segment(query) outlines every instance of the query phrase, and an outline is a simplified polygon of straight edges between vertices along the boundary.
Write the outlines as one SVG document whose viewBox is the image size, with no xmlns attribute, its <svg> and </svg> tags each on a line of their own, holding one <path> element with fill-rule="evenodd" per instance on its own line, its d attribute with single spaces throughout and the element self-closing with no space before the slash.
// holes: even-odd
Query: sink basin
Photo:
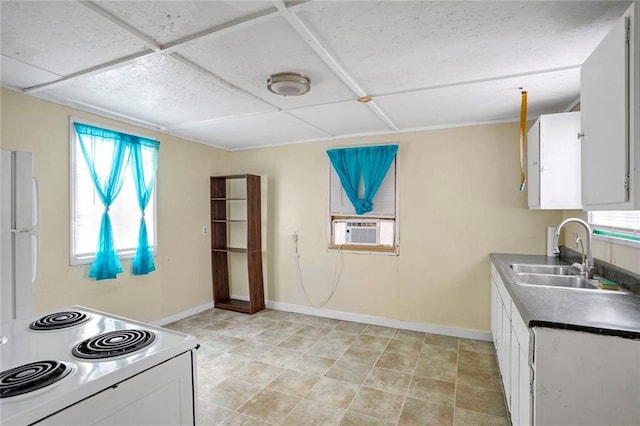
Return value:
<svg viewBox="0 0 640 426">
<path fill-rule="evenodd" d="M 572 275 L 549 275 L 530 273 L 516 273 L 516 279 L 521 283 L 531 285 L 558 287 L 599 290 L 596 281 L 586 279 L 580 276 Z"/>
<path fill-rule="evenodd" d="M 542 265 L 520 264 L 512 264 L 510 266 L 515 273 L 545 274 L 550 275 L 578 275 L 579 271 L 569 266 L 551 265 Z"/>
<path fill-rule="evenodd" d="M 591 279 L 587 279 L 582 276 L 574 275 L 557 275 L 519 272 L 515 274 L 515 285 L 550 287 L 572 289 L 583 291 L 590 291 L 602 293 L 617 294 L 627 294 L 625 290 L 620 289 L 616 290 L 611 290 L 601 289 L 598 285 L 597 280 Z"/>
</svg>

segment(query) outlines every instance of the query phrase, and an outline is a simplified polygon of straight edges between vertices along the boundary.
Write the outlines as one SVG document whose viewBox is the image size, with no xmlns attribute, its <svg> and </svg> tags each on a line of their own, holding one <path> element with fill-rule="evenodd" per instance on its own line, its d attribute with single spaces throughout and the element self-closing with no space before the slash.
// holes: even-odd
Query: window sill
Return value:
<svg viewBox="0 0 640 426">
<path fill-rule="evenodd" d="M 329 246 L 329 251 L 336 252 L 343 252 L 361 254 L 391 255 L 398 255 L 398 247 L 367 246 L 357 245 L 333 245 L 333 244 Z"/>
<path fill-rule="evenodd" d="M 81 255 L 74 257 L 70 258 L 70 266 L 78 266 L 90 264 L 94 262 L 95 258 L 95 254 L 91 254 L 89 255 Z M 120 260 L 132 260 L 135 256 L 135 250 L 122 250 L 118 255 Z M 153 253 L 154 258 L 158 255 L 154 248 Z"/>
<path fill-rule="evenodd" d="M 592 236 L 593 239 L 596 240 L 608 242 L 614 244 L 626 246 L 635 248 L 640 249 L 640 241 L 637 241 L 609 236 L 594 233 Z"/>
</svg>

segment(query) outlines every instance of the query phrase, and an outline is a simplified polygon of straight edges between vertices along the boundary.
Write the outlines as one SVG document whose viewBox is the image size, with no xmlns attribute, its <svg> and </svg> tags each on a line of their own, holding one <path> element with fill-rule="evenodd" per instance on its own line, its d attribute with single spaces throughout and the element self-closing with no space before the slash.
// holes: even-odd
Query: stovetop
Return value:
<svg viewBox="0 0 640 426">
<path fill-rule="evenodd" d="M 0 423 L 11 423 L 11 419 L 20 414 L 20 420 L 27 413 L 32 413 L 25 418 L 39 419 L 176 356 L 196 348 L 197 344 L 195 337 L 159 327 L 79 306 L 75 306 L 58 310 L 29 319 L 0 324 L 0 335 L 5 341 L 0 346 L 0 368 L 2 372 L 33 363 L 36 370 L 53 362 L 68 366 L 68 371 L 56 382 L 33 391 L 0 399 Z M 101 358 L 94 353 L 115 348 L 115 353 L 110 353 L 109 358 Z M 40 330 L 42 323 L 64 326 L 53 330 Z M 137 344 L 134 349 L 119 348 L 123 342 Z M 83 355 L 86 348 L 90 349 L 90 355 Z"/>
</svg>

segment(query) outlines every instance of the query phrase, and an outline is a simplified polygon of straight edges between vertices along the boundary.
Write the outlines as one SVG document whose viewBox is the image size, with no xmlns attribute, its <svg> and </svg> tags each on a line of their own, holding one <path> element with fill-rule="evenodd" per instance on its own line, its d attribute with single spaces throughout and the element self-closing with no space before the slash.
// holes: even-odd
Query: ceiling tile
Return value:
<svg viewBox="0 0 640 426">
<path fill-rule="evenodd" d="M 232 30 L 220 35 L 212 35 L 178 50 L 179 53 L 225 80 L 254 94 L 271 103 L 285 109 L 322 103 L 354 99 L 355 95 L 348 89 L 281 16 L 273 16 L 248 25 L 244 25 L 241 30 Z M 268 75 L 287 71 L 301 73 L 311 79 L 311 91 L 303 96 L 285 97 L 269 92 L 266 86 Z"/>
<path fill-rule="evenodd" d="M 403 130 L 443 126 L 454 126 L 459 124 L 518 119 L 520 115 L 521 97 L 521 86 L 528 92 L 528 117 L 533 118 L 543 113 L 563 112 L 579 95 L 579 69 L 496 81 L 494 81 L 406 93 L 375 98 L 376 104 Z"/>
<path fill-rule="evenodd" d="M 183 38 L 233 21 L 248 15 L 267 10 L 276 10 L 269 2 L 246 1 L 100 1 L 98 5 L 108 11 L 151 38 L 162 46 Z"/>
<path fill-rule="evenodd" d="M 1 28 L 0 33 L 2 41 L 2 54 L 41 69 L 57 74 L 66 75 L 145 50 L 145 45 L 137 38 L 78 2 L 64 1 L 2 1 Z"/>
<path fill-rule="evenodd" d="M 369 94 L 383 94 L 456 82 L 462 82 L 581 64 L 610 27 L 612 19 L 620 16 L 628 6 L 628 2 L 537 2 L 533 1 L 521 2 L 369 2 L 365 8 L 359 1 L 311 2 L 298 7 L 296 13 L 319 38 Z"/>
<path fill-rule="evenodd" d="M 291 143 L 328 138 L 328 135 L 319 131 L 288 114 L 278 113 L 267 113 L 269 114 L 252 115 L 218 120 L 197 126 L 172 130 L 173 133 L 183 137 L 216 146 L 232 149 L 239 149 L 270 145 Z"/>
<path fill-rule="evenodd" d="M 1 64 L 0 68 L 1 76 L 1 82 L 3 86 L 16 89 L 21 88 L 30 87 L 59 79 L 60 76 L 40 69 L 3 55 L 1 58 Z"/>
<path fill-rule="evenodd" d="M 140 59 L 126 66 L 95 75 L 89 75 L 43 90 L 43 95 L 55 98 L 64 99 L 102 109 L 163 126 L 173 126 L 212 118 L 270 110 L 270 108 L 223 86 L 205 77 L 200 73 L 173 59 L 159 54 Z"/>
<path fill-rule="evenodd" d="M 391 130 L 376 115 L 368 105 L 354 101 L 350 101 L 341 103 L 316 106 L 291 110 L 290 113 L 304 120 L 309 123 L 330 133 L 335 136 L 382 132 Z"/>
</svg>

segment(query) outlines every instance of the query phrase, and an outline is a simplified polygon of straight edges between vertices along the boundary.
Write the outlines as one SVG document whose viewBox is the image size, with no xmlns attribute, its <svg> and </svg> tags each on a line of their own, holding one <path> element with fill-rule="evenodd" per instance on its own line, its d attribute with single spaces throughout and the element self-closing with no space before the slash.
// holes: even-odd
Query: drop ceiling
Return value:
<svg viewBox="0 0 640 426">
<path fill-rule="evenodd" d="M 34 96 L 213 146 L 233 150 L 354 136 L 390 133 L 479 123 L 513 121 L 519 118 L 521 89 L 528 91 L 529 117 L 568 110 L 579 100 L 579 71 L 582 63 L 628 6 L 630 1 L 379 1 L 306 1 L 2 1 L 0 5 L 2 50 L 1 85 Z M 311 91 L 305 95 L 285 97 L 270 93 L 265 85 L 269 74 L 288 71 L 304 74 L 311 80 Z M 372 96 L 370 103 L 357 102 L 361 96 Z"/>
</svg>

